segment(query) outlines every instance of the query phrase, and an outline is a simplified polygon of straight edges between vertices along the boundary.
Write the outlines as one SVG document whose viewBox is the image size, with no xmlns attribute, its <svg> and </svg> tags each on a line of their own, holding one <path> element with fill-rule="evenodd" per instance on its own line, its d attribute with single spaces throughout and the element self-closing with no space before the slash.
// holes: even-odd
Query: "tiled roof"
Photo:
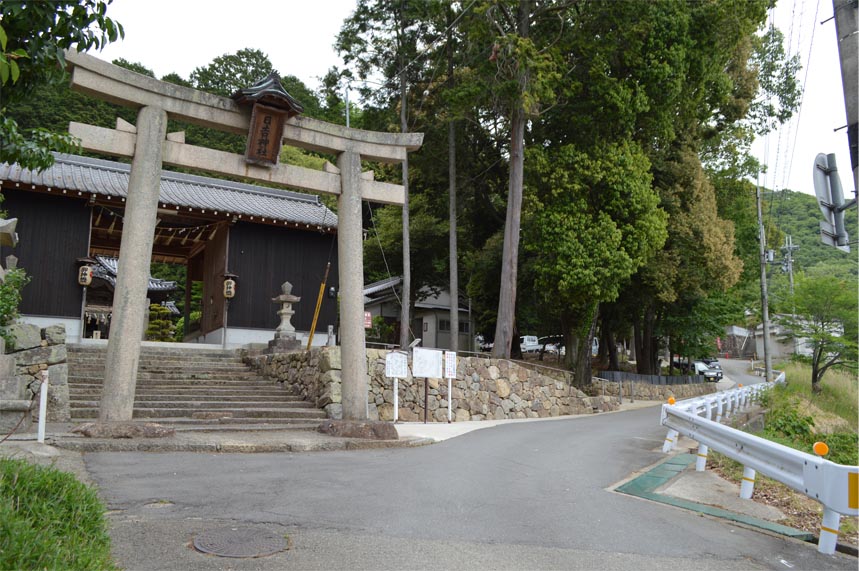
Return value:
<svg viewBox="0 0 859 571">
<path fill-rule="evenodd" d="M 363 294 L 366 297 L 387 289 L 392 289 L 392 290 L 402 282 L 402 276 L 396 276 L 384 280 L 368 284 L 364 287 Z"/>
<path fill-rule="evenodd" d="M 111 286 L 115 287 L 118 267 L 118 258 L 100 255 L 96 255 L 95 258 L 99 265 L 93 266 L 93 276 L 100 278 L 108 282 Z M 150 277 L 149 278 L 148 291 L 172 291 L 177 289 L 176 282 Z"/>
<path fill-rule="evenodd" d="M 160 203 L 172 206 L 209 210 L 215 212 L 257 217 L 275 221 L 306 225 L 314 229 L 332 229 L 337 227 L 337 215 L 322 204 L 317 196 L 162 170 L 160 197 Z M 0 182 L 4 181 L 122 198 L 126 198 L 130 168 L 129 164 L 72 155 L 55 154 L 55 164 L 39 173 L 23 168 L 16 164 L 0 163 Z"/>
</svg>

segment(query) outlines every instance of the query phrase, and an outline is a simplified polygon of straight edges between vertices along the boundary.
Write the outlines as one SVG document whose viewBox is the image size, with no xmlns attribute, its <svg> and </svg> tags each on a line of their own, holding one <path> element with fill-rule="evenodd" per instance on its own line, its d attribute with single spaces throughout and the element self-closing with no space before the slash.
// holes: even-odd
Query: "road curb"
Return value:
<svg viewBox="0 0 859 571">
<path fill-rule="evenodd" d="M 677 454 L 651 468 L 646 472 L 617 487 L 614 491 L 646 499 L 746 525 L 751 527 L 805 541 L 813 541 L 815 538 L 813 534 L 776 523 L 729 511 L 724 509 L 679 498 L 655 492 L 656 490 L 676 477 L 695 462 L 696 457 L 692 454 Z"/>
<path fill-rule="evenodd" d="M 313 442 L 289 441 L 280 442 L 272 441 L 255 442 L 251 439 L 244 437 L 232 440 L 196 442 L 166 439 L 58 439 L 48 443 L 58 448 L 83 453 L 108 452 L 147 452 L 160 453 L 183 452 L 206 453 L 259 453 L 361 450 L 393 448 L 409 448 L 432 444 L 434 440 L 427 438 L 404 438 L 397 440 L 389 440 L 329 439 Z"/>
</svg>

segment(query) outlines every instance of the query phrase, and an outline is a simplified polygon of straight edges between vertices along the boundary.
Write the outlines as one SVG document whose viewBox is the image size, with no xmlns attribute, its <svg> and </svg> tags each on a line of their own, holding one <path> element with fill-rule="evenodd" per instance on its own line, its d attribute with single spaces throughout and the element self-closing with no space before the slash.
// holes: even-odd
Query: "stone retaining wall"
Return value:
<svg viewBox="0 0 859 571">
<path fill-rule="evenodd" d="M 519 366 L 512 361 L 473 357 L 459 357 L 457 377 L 452 383 L 452 410 L 456 421 L 494 419 L 537 418 L 615 410 L 618 406 L 616 396 L 589 396 L 562 381 Z M 244 357 L 245 361 L 261 373 L 325 410 L 330 418 L 342 417 L 340 378 L 340 349 L 334 346 L 298 352 Z M 369 417 L 375 420 L 393 420 L 393 381 L 384 376 L 386 351 L 367 349 L 369 381 L 368 399 Z M 423 419 L 425 380 L 409 378 L 398 381 L 399 405 L 398 417 L 406 422 Z M 447 421 L 447 381 L 442 379 L 430 379 L 426 384 L 429 390 L 428 419 L 439 422 Z"/>
<path fill-rule="evenodd" d="M 624 399 L 632 398 L 642 400 L 653 400 L 666 402 L 668 398 L 673 396 L 677 400 L 692 398 L 713 393 L 717 391 L 715 383 L 696 383 L 679 385 L 655 385 L 648 383 L 624 381 L 623 386 L 623 391 L 622 395 Z M 620 383 L 598 379 L 592 379 L 592 392 L 616 397 L 619 393 Z"/>
<path fill-rule="evenodd" d="M 70 418 L 66 340 L 65 326 L 61 324 L 40 329 L 36 324 L 19 323 L 5 327 L 11 340 L 6 347 L 6 357 L 14 359 L 14 377 L 0 380 L 0 398 L 5 394 L 6 398 L 28 400 L 34 395 L 38 393 L 43 371 L 47 371 L 49 378 L 49 384 L 47 410 L 47 422 L 68 422 Z M 38 415 L 38 407 L 37 402 L 33 409 L 34 421 Z"/>
</svg>

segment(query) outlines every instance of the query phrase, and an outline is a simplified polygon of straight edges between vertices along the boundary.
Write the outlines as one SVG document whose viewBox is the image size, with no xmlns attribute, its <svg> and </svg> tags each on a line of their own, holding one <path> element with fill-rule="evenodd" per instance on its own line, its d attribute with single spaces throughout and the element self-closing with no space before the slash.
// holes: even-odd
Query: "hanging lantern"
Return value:
<svg viewBox="0 0 859 571">
<path fill-rule="evenodd" d="M 223 294 L 226 299 L 231 299 L 235 296 L 236 290 L 236 281 L 232 277 L 228 277 L 224 280 L 223 287 Z"/>
<path fill-rule="evenodd" d="M 92 283 L 93 273 L 92 267 L 88 265 L 84 265 L 79 268 L 78 273 L 78 284 L 82 286 L 88 286 Z"/>
</svg>

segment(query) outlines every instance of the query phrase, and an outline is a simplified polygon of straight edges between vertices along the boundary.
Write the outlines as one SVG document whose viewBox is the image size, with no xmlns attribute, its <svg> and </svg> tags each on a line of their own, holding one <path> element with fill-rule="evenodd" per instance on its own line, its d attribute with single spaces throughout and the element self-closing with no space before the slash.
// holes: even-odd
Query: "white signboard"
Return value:
<svg viewBox="0 0 859 571">
<path fill-rule="evenodd" d="M 457 374 L 457 357 L 456 352 L 448 351 L 444 351 L 444 372 L 445 378 L 451 379 L 456 378 Z"/>
<path fill-rule="evenodd" d="M 442 351 L 415 347 L 413 350 L 413 377 L 442 378 L 442 363 L 443 355 Z"/>
<path fill-rule="evenodd" d="M 389 378 L 407 378 L 408 374 L 408 363 L 407 354 L 403 352 L 397 352 L 391 351 L 386 356 L 386 363 L 385 375 Z"/>
</svg>

